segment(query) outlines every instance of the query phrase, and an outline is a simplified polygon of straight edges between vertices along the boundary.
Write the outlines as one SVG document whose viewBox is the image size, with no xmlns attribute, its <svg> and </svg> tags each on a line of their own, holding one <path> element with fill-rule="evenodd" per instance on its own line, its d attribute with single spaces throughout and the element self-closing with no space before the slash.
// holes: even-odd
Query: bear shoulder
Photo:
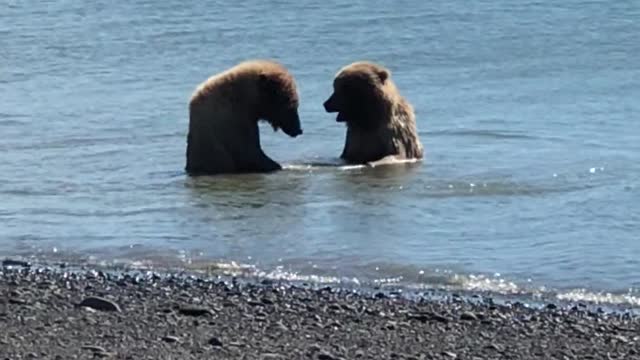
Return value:
<svg viewBox="0 0 640 360">
<path fill-rule="evenodd" d="M 293 79 L 283 65 L 275 61 L 258 59 L 245 61 L 234 66 L 220 73 L 211 76 L 197 86 L 191 95 L 189 103 L 194 104 L 202 100 L 211 98 L 217 92 L 221 90 L 225 90 L 229 87 L 243 83 L 252 83 L 256 81 L 260 75 L 267 77 L 280 77 L 286 79 L 291 78 L 290 82 L 293 83 Z"/>
</svg>

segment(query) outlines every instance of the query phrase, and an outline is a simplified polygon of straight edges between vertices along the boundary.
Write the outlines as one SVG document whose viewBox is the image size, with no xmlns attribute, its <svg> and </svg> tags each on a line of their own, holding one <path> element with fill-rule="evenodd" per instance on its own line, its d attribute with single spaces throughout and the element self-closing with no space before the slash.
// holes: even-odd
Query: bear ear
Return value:
<svg viewBox="0 0 640 360">
<path fill-rule="evenodd" d="M 377 74 L 381 82 L 382 83 L 384 84 L 386 80 L 390 77 L 390 71 L 386 69 L 379 69 L 377 72 Z"/>
</svg>

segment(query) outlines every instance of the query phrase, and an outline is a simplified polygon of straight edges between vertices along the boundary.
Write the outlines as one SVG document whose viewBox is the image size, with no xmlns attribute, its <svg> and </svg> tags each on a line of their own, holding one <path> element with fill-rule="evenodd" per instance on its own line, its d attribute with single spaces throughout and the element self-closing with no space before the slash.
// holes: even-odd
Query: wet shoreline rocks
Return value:
<svg viewBox="0 0 640 360">
<path fill-rule="evenodd" d="M 97 271 L 71 272 L 0 267 L 0 359 L 79 359 L 94 358 L 117 359 L 495 359 L 640 359 L 640 319 L 628 314 L 611 314 L 594 312 L 578 307 L 567 309 L 552 305 L 537 310 L 521 305 L 496 305 L 491 302 L 447 301 L 402 298 L 379 293 L 372 296 L 343 289 L 328 288 L 312 289 L 270 282 L 245 284 L 196 278 L 152 275 L 143 278 L 127 275 L 109 274 Z"/>
</svg>

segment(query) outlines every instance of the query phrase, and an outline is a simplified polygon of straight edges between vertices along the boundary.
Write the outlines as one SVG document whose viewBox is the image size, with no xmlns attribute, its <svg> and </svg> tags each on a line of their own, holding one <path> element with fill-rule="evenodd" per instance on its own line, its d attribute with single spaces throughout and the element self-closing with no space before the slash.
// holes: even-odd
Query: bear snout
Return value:
<svg viewBox="0 0 640 360">
<path fill-rule="evenodd" d="M 303 130 L 300 128 L 291 129 L 287 129 L 283 128 L 283 132 L 291 137 L 296 137 L 303 134 Z"/>
<path fill-rule="evenodd" d="M 335 96 L 334 94 L 330 96 L 323 104 L 325 111 L 330 113 L 333 112 L 337 112 L 338 110 L 335 98 Z"/>
</svg>

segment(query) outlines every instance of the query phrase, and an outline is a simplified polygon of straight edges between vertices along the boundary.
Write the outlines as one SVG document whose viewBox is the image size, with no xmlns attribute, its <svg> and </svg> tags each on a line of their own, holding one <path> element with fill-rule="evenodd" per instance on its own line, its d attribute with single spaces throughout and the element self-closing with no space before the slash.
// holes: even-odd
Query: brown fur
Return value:
<svg viewBox="0 0 640 360">
<path fill-rule="evenodd" d="M 271 124 L 274 130 L 281 129 L 288 135 L 292 137 L 302 134 L 297 110 L 298 106 L 298 95 L 293 76 L 280 64 L 267 60 L 254 60 L 241 63 L 223 72 L 211 77 L 197 87 L 189 101 L 189 127 L 186 156 L 186 171 L 192 175 L 228 173 L 267 172 L 281 169 L 280 165 L 263 153 L 260 144 L 258 121 L 265 120 Z"/>
<path fill-rule="evenodd" d="M 371 62 L 361 61 L 343 67 L 337 74 L 334 80 L 334 91 L 330 98 L 325 101 L 324 105 L 326 112 L 337 112 L 337 122 L 346 122 L 347 131 L 344 149 L 340 157 L 348 162 L 361 164 L 374 162 L 387 158 L 392 158 L 400 160 L 419 159 L 423 158 L 423 148 L 418 135 L 413 107 L 402 97 L 391 79 L 390 70 Z"/>
</svg>

